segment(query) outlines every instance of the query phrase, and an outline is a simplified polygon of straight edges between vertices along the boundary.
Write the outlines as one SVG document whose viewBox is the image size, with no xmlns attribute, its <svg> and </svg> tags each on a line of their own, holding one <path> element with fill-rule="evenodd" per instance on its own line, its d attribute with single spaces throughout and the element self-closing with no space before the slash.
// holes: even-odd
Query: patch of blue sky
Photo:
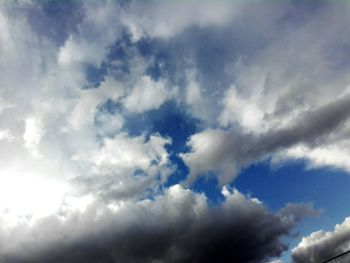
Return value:
<svg viewBox="0 0 350 263">
<path fill-rule="evenodd" d="M 186 144 L 188 138 L 193 134 L 197 132 L 200 126 L 200 121 L 190 116 L 174 101 L 170 101 L 165 103 L 157 109 L 147 111 L 141 114 L 130 114 L 127 119 L 124 128 L 130 136 L 137 136 L 141 134 L 146 134 L 146 136 L 153 134 L 159 134 L 164 137 L 167 137 L 171 139 L 171 144 L 166 145 L 166 148 L 169 154 L 169 160 L 177 167 L 166 183 L 165 186 L 173 185 L 185 179 L 188 173 L 188 169 L 179 156 L 179 153 L 184 152 L 189 150 Z"/>
<path fill-rule="evenodd" d="M 348 210 L 346 206 L 347 201 L 350 200 L 350 177 L 347 172 L 328 168 L 310 169 L 306 169 L 306 162 L 301 161 L 291 161 L 279 167 L 272 167 L 269 161 L 261 162 L 250 166 L 243 170 L 235 180 L 230 185 L 245 194 L 259 199 L 267 207 L 272 211 L 276 212 L 288 203 L 299 203 L 303 204 L 312 203 L 317 210 L 321 213 L 319 217 L 306 218 L 297 225 L 294 231 L 295 236 L 287 238 L 285 242 L 289 244 L 289 247 L 296 247 L 302 237 L 319 230 L 331 231 L 335 225 L 343 221 L 348 215 Z M 211 204 L 219 203 L 224 199 L 215 176 L 209 174 L 196 180 L 191 189 L 197 192 L 205 193 Z M 290 261 L 291 252 L 286 250 L 280 258 L 286 262 Z"/>
<path fill-rule="evenodd" d="M 245 193 L 249 193 L 263 201 L 271 209 L 275 211 L 282 207 L 285 203 L 307 203 L 312 202 L 316 208 L 324 210 L 323 214 L 320 220 L 325 220 L 320 225 L 332 227 L 334 223 L 333 219 L 340 220 L 347 216 L 347 212 L 344 208 L 344 200 L 350 200 L 350 193 L 348 190 L 350 187 L 350 176 L 345 172 L 338 170 L 326 168 L 312 169 L 305 169 L 305 162 L 301 161 L 291 161 L 282 166 L 275 168 L 271 167 L 268 162 L 261 163 L 253 165 L 243 170 L 240 175 L 232 184 L 236 188 Z M 332 222 L 328 221 L 332 218 Z"/>
<path fill-rule="evenodd" d="M 224 197 L 220 190 L 222 190 L 219 185 L 216 177 L 214 173 L 208 173 L 198 178 L 193 184 L 190 188 L 195 192 L 202 193 L 204 193 L 208 199 L 208 204 L 213 205 L 218 204 L 224 201 Z"/>
<path fill-rule="evenodd" d="M 98 88 L 102 81 L 103 82 L 105 79 L 106 74 L 107 76 L 107 65 L 106 63 L 102 63 L 100 67 L 98 67 L 91 65 L 87 65 L 85 71 L 86 78 L 89 83 L 88 87 L 85 88 Z"/>
<path fill-rule="evenodd" d="M 106 75 L 112 76 L 119 81 L 123 81 L 130 73 L 129 68 L 129 64 L 130 54 L 128 54 L 128 51 L 133 48 L 133 44 L 130 41 L 130 36 L 124 31 L 121 36 L 112 46 L 108 47 L 108 51 L 106 57 L 100 65 L 89 65 L 91 64 L 85 66 L 85 77 L 89 84 L 85 88 L 98 88 L 101 83 L 105 80 Z"/>
<path fill-rule="evenodd" d="M 261 200 L 267 207 L 273 211 L 277 211 L 287 203 L 312 203 L 321 213 L 319 217 L 306 218 L 298 224 L 295 230 L 297 236 L 287 240 L 291 247 L 295 247 L 300 242 L 300 238 L 321 229 L 328 231 L 332 230 L 335 224 L 341 223 L 348 215 L 347 203 L 350 198 L 350 177 L 347 172 L 328 168 L 306 169 L 306 162 L 301 161 L 291 161 L 278 167 L 271 167 L 268 161 L 256 164 L 244 169 L 238 177 L 231 185 L 243 193 L 248 194 Z M 286 251 L 282 257 L 286 262 L 290 262 L 290 251 Z"/>
</svg>

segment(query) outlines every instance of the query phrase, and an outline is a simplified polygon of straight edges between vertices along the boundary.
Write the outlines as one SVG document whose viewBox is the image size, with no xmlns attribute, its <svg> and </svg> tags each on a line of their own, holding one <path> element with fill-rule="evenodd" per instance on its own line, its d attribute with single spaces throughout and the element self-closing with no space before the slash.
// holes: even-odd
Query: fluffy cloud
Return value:
<svg viewBox="0 0 350 263">
<path fill-rule="evenodd" d="M 309 262 L 311 263 L 322 262 L 329 259 L 341 254 L 349 250 L 350 248 L 350 218 L 346 218 L 343 223 L 339 224 L 335 226 L 334 231 L 327 231 L 321 230 L 313 233 L 308 236 L 303 238 L 301 242 L 292 250 L 293 262 L 297 263 L 300 262 Z M 348 262 L 350 258 L 348 254 L 334 261 L 335 262 Z"/>
<path fill-rule="evenodd" d="M 216 171 L 222 174 L 219 180 L 222 184 L 229 183 L 239 170 L 251 163 L 267 158 L 276 152 L 299 144 L 316 145 L 328 140 L 329 137 L 346 123 L 350 115 L 350 100 L 349 96 L 345 96 L 321 107 L 310 111 L 304 112 L 298 116 L 287 126 L 277 129 L 256 135 L 253 133 L 242 133 L 239 131 L 233 131 L 229 132 L 218 130 L 209 130 L 193 135 L 187 144 L 192 148 L 192 152 L 182 154 L 182 157 L 189 166 L 191 170 L 191 175 L 190 180 L 193 181 L 195 176 L 205 172 Z"/>
<path fill-rule="evenodd" d="M 124 107 L 129 111 L 138 113 L 157 108 L 174 95 L 174 92 L 172 92 L 166 88 L 166 83 L 161 80 L 157 81 L 153 81 L 149 76 L 144 76 L 137 82 L 135 86 L 132 90 L 130 94 L 126 97 L 124 103 Z"/>
<path fill-rule="evenodd" d="M 108 138 L 103 141 L 103 145 L 99 150 L 94 149 L 90 152 L 78 154 L 72 157 L 75 161 L 79 162 L 80 166 L 84 167 L 85 173 L 78 177 L 77 180 L 85 191 L 94 192 L 106 198 L 111 198 L 119 200 L 125 198 L 134 198 L 144 194 L 146 190 L 150 191 L 155 190 L 160 184 L 164 183 L 173 170 L 169 161 L 165 145 L 170 144 L 171 140 L 163 138 L 158 135 L 153 135 L 148 139 L 143 136 L 129 138 L 126 133 L 121 133 L 112 138 Z"/>
<path fill-rule="evenodd" d="M 261 262 L 271 257 L 278 256 L 287 248 L 281 241 L 283 236 L 289 235 L 292 228 L 296 222 L 293 217 L 280 214 L 273 214 L 267 211 L 259 201 L 245 197 L 236 190 L 232 192 L 226 188 L 226 200 L 219 206 L 210 208 L 204 195 L 194 193 L 176 185 L 171 187 L 162 195 L 156 196 L 154 200 L 146 200 L 134 203 L 125 203 L 111 209 L 102 202 L 96 200 L 92 202 L 82 211 L 75 210 L 63 211 L 60 216 L 51 216 L 40 220 L 30 227 L 25 224 L 12 228 L 2 229 L 0 239 L 2 244 L 0 252 L 3 262 L 32 262 L 39 259 L 46 262 L 115 262 L 176 262 L 212 262 L 216 260 L 223 262 Z M 11 237 L 12 242 L 5 242 Z"/>
<path fill-rule="evenodd" d="M 273 161 L 304 159 L 310 168 L 314 167 L 329 166 L 349 170 L 346 160 L 349 156 L 347 148 L 349 127 L 347 106 L 349 81 L 348 75 L 349 65 L 341 59 L 348 47 L 344 34 L 329 32 L 320 32 L 320 22 L 330 25 L 338 32 L 345 32 L 344 23 L 349 5 L 327 5 L 319 7 L 308 17 L 303 16 L 310 11 L 290 6 L 286 3 L 280 7 L 283 15 L 302 18 L 300 24 L 279 21 L 282 27 L 276 27 L 278 39 L 269 34 L 260 37 L 265 41 L 257 53 L 244 53 L 226 64 L 221 70 L 228 73 L 222 75 L 232 81 L 230 86 L 221 91 L 219 83 L 216 92 L 209 95 L 213 98 L 202 115 L 195 109 L 194 114 L 207 122 L 208 109 L 217 116 L 209 129 L 205 129 L 189 138 L 188 145 L 192 148 L 192 152 L 183 154 L 183 158 L 192 171 L 189 181 L 195 180 L 195 174 L 205 173 L 209 171 L 220 171 L 219 181 L 224 184 L 228 182 L 245 166 L 272 157 Z M 262 23 L 271 23 L 275 26 L 280 17 L 272 16 L 271 20 Z M 208 101 L 202 100 L 202 105 Z M 226 80 L 221 77 L 220 81 Z M 202 87 L 206 84 L 200 83 Z"/>
</svg>

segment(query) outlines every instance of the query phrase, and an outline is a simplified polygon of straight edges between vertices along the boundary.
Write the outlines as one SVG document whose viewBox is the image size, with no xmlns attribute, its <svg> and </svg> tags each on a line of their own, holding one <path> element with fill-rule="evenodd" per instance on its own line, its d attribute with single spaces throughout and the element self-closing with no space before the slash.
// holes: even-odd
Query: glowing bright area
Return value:
<svg viewBox="0 0 350 263">
<path fill-rule="evenodd" d="M 0 179 L 0 209 L 4 214 L 10 218 L 23 217 L 28 216 L 33 218 L 46 216 L 57 211 L 62 203 L 66 192 L 69 188 L 63 183 L 48 179 L 45 175 L 39 175 L 34 172 L 12 168 L 0 171 L 1 176 Z"/>
</svg>

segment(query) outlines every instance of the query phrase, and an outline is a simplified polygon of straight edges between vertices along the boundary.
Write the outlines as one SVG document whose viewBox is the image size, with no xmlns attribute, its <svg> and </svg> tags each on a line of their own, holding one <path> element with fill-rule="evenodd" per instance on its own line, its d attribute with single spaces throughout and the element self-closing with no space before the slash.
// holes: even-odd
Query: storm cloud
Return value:
<svg viewBox="0 0 350 263">
<path fill-rule="evenodd" d="M 158 196 L 153 200 L 145 200 L 140 202 L 125 204 L 113 210 L 100 202 L 96 201 L 88 205 L 84 211 L 70 211 L 66 213 L 41 219 L 31 226 L 24 224 L 10 229 L 2 229 L 0 238 L 2 246 L 0 251 L 2 262 L 80 262 L 199 262 L 266 262 L 269 258 L 278 256 L 288 248 L 282 239 L 292 234 L 292 230 L 300 218 L 299 214 L 302 209 L 306 214 L 315 212 L 312 207 L 301 206 L 293 212 L 270 213 L 257 199 L 252 199 L 243 195 L 236 190 L 224 189 L 225 201 L 218 206 L 213 207 L 209 206 L 205 196 L 201 194 L 195 194 L 177 185 L 167 190 L 164 195 Z"/>
</svg>

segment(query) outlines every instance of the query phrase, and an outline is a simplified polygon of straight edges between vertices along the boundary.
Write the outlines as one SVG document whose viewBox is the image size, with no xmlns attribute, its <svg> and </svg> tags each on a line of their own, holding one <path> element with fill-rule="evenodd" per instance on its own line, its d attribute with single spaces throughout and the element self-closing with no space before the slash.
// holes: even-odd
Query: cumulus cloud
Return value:
<svg viewBox="0 0 350 263">
<path fill-rule="evenodd" d="M 238 131 L 207 130 L 191 136 L 188 144 L 193 151 L 181 155 L 190 168 L 191 172 L 190 181 L 194 180 L 196 176 L 207 172 L 214 171 L 221 173 L 221 177 L 218 178 L 221 184 L 225 184 L 231 181 L 240 169 L 253 162 L 268 158 L 274 153 L 298 144 L 314 145 L 320 143 L 343 126 L 348 119 L 350 114 L 350 96 L 345 96 L 316 109 L 304 112 L 295 118 L 288 126 L 255 135 L 254 133 L 242 133 Z"/>
<path fill-rule="evenodd" d="M 303 238 L 301 242 L 292 251 L 293 262 L 297 263 L 300 262 L 309 262 L 311 263 L 322 262 L 329 259 L 341 254 L 349 250 L 350 248 L 350 218 L 346 218 L 343 223 L 336 225 L 333 231 L 326 231 L 322 230 L 312 233 L 308 236 Z M 348 262 L 350 258 L 349 255 L 346 255 L 334 261 L 335 262 Z"/>
<path fill-rule="evenodd" d="M 272 257 L 279 256 L 286 248 L 282 241 L 282 237 L 288 236 L 295 223 L 294 217 L 268 212 L 260 202 L 246 197 L 237 191 L 227 191 L 226 200 L 219 206 L 210 208 L 204 195 L 194 193 L 176 185 L 171 187 L 162 195 L 156 196 L 154 200 L 145 200 L 134 203 L 125 203 L 111 208 L 97 200 L 87 205 L 84 211 L 71 210 L 62 212 L 59 216 L 52 216 L 41 219 L 31 226 L 25 224 L 12 228 L 3 229 L 0 240 L 2 244 L 0 252 L 4 262 L 33 262 L 39 259 L 46 262 L 157 262 L 212 262 L 216 260 L 223 262 L 262 262 Z M 11 236 L 12 242 L 4 242 Z M 16 234 L 21 231 L 21 235 Z"/>
<path fill-rule="evenodd" d="M 165 146 L 171 143 L 171 141 L 158 135 L 153 135 L 147 139 L 142 135 L 137 137 L 129 138 L 126 133 L 121 133 L 112 138 L 106 138 L 103 142 L 102 147 L 98 150 L 94 149 L 90 152 L 81 153 L 71 157 L 83 167 L 84 167 L 85 173 L 78 177 L 76 181 L 82 183 L 84 191 L 93 192 L 102 196 L 119 200 L 125 198 L 133 198 L 144 195 L 146 190 L 150 191 L 164 183 L 173 170 Z"/>
<path fill-rule="evenodd" d="M 148 76 L 144 76 L 136 83 L 130 94 L 126 97 L 124 102 L 124 106 L 128 111 L 137 113 L 144 112 L 151 109 L 156 109 L 166 101 L 175 95 L 174 93 L 167 89 L 166 84 L 163 80 L 154 81 Z"/>
<path fill-rule="evenodd" d="M 320 32 L 319 21 L 332 25 L 337 32 L 346 30 L 343 26 L 347 15 L 338 15 L 349 9 L 348 5 L 327 5 L 319 7 L 309 16 L 304 17 L 309 11 L 286 5 L 280 9 L 287 16 L 302 18 L 300 24 L 287 23 L 280 21 L 285 27 L 277 27 L 276 31 L 279 37 L 275 39 L 268 34 L 261 38 L 265 41 L 258 53 L 244 54 L 228 62 L 222 71 L 232 73 L 231 85 L 223 90 L 218 89 L 212 95 L 214 101 L 221 97 L 220 103 L 214 103 L 205 106 L 217 116 L 209 129 L 204 129 L 190 138 L 188 144 L 194 152 L 181 155 L 194 174 L 206 173 L 208 171 L 221 171 L 220 182 L 224 184 L 231 180 L 246 165 L 271 157 L 273 161 L 305 159 L 309 168 L 327 166 L 349 170 L 346 160 L 349 156 L 348 149 L 348 89 L 349 81 L 347 73 L 349 69 L 347 64 L 338 57 L 348 48 L 343 34 Z M 194 110 L 196 116 L 207 121 L 208 111 L 202 111 L 202 118 L 198 110 Z M 276 25 L 279 17 L 272 17 L 272 25 Z M 195 180 L 195 176 L 191 175 L 189 181 Z M 228 79 L 228 74 L 222 74 Z M 200 83 L 202 87 L 206 83 Z"/>
</svg>

